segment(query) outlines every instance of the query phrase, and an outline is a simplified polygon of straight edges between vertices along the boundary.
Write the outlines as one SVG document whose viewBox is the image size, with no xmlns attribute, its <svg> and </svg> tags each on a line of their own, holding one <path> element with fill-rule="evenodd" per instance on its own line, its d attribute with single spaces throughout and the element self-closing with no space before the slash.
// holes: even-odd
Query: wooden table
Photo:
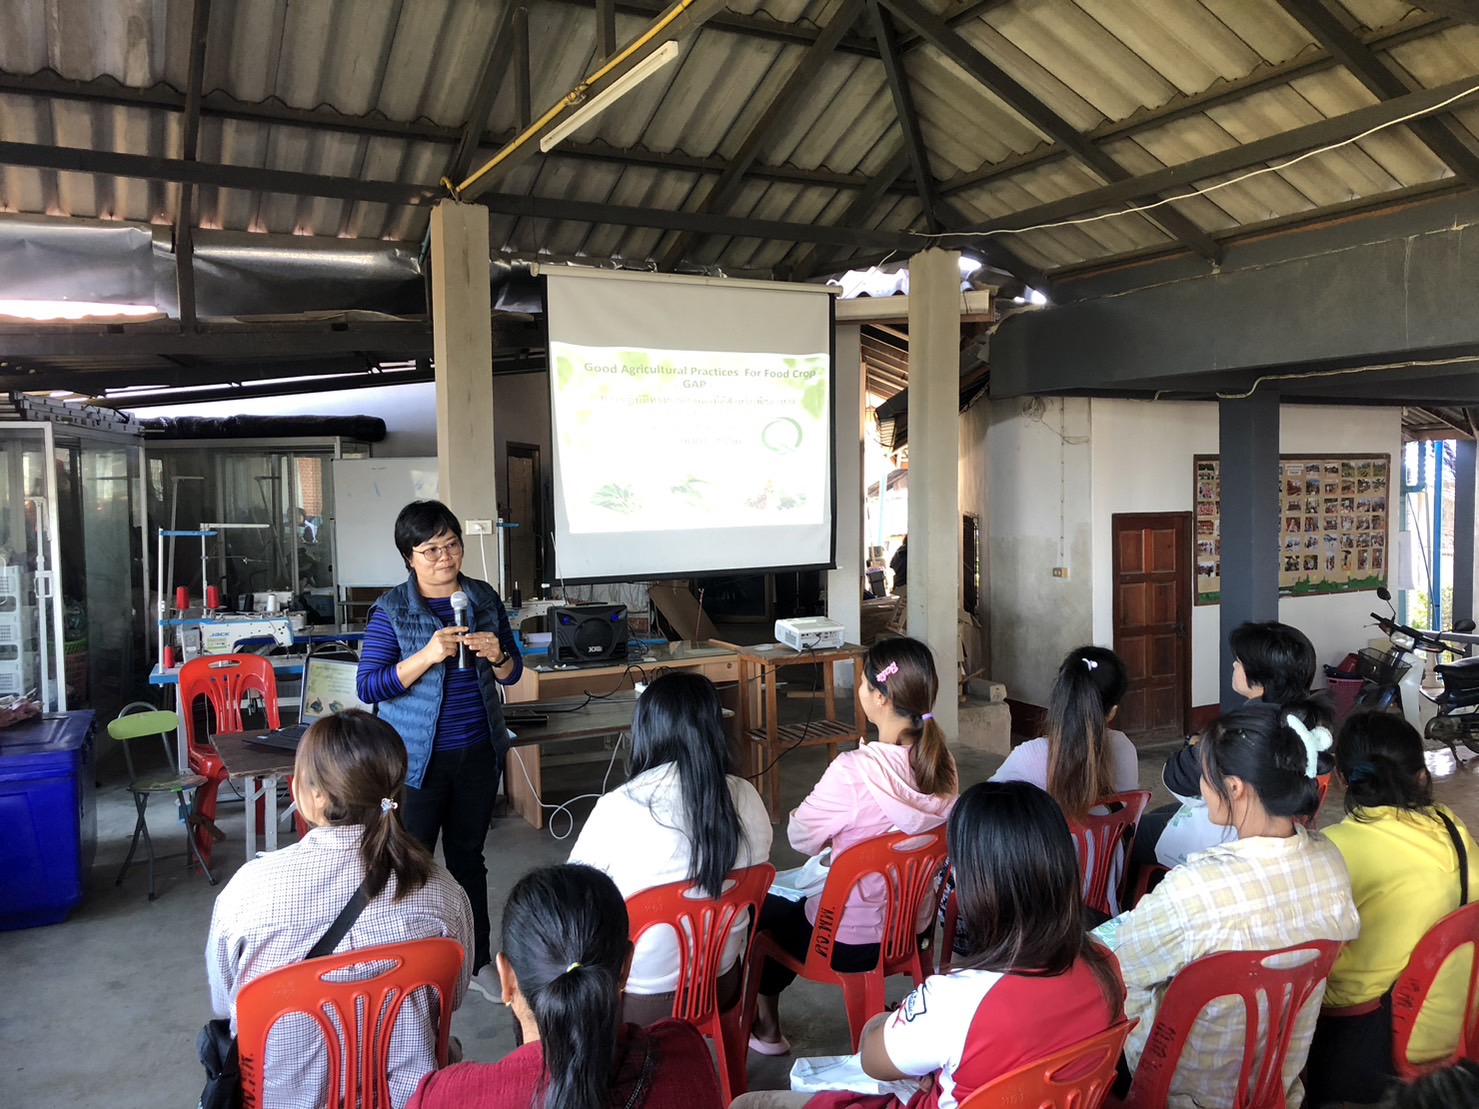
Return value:
<svg viewBox="0 0 1479 1109">
<path fill-rule="evenodd" d="M 780 780 L 776 762 L 783 753 L 797 747 L 826 745 L 831 759 L 837 756 L 840 744 L 861 741 L 867 725 L 861 702 L 861 675 L 858 668 L 867 648 L 852 643 L 835 648 L 799 651 L 787 647 L 772 644 L 749 647 L 730 645 L 739 658 L 740 680 L 749 695 L 740 697 L 741 733 L 748 741 L 752 756 L 750 773 L 774 820 L 780 807 Z M 779 671 L 785 667 L 816 664 L 822 669 L 824 719 L 781 725 L 778 714 Z M 837 719 L 834 672 L 835 663 L 854 662 L 854 723 L 848 723 Z"/>
<path fill-rule="evenodd" d="M 264 804 L 264 834 L 266 851 L 275 851 L 278 847 L 277 791 L 279 779 L 292 774 L 295 759 L 294 752 L 256 745 L 250 741 L 264 732 L 259 728 L 248 732 L 222 733 L 209 737 L 209 743 L 218 753 L 229 778 L 240 782 L 245 799 L 245 856 L 248 862 L 256 855 L 256 802 L 260 799 Z"/>
<path fill-rule="evenodd" d="M 581 698 L 587 694 L 606 695 L 632 689 L 635 682 L 651 680 L 666 670 L 675 669 L 694 671 L 717 683 L 736 681 L 741 676 L 738 658 L 734 646 L 710 640 L 701 643 L 677 642 L 654 648 L 636 662 L 623 660 L 606 665 L 587 667 L 540 667 L 539 656 L 525 656 L 525 669 L 519 681 L 505 689 L 509 706 L 527 707 L 531 702 L 546 702 L 558 698 Z M 505 790 L 514 809 L 534 827 L 543 827 L 543 812 L 534 794 L 542 793 L 541 744 L 547 740 L 583 738 L 627 730 L 631 723 L 631 702 L 628 698 L 625 722 L 619 727 L 577 735 L 561 732 L 527 729 L 531 738 L 514 740 L 518 750 L 511 750 L 505 771 Z M 603 701 L 592 701 L 592 709 Z M 551 727 L 556 725 L 552 714 Z"/>
<path fill-rule="evenodd" d="M 544 826 L 544 818 L 540 800 L 543 792 L 542 771 L 542 745 L 546 743 L 577 740 L 628 732 L 632 725 L 636 697 L 628 694 L 607 700 L 592 701 L 580 708 L 580 700 L 553 703 L 541 702 L 537 708 L 549 715 L 544 725 L 510 723 L 509 730 L 514 733 L 505 768 L 505 792 L 513 809 L 536 829 Z"/>
</svg>

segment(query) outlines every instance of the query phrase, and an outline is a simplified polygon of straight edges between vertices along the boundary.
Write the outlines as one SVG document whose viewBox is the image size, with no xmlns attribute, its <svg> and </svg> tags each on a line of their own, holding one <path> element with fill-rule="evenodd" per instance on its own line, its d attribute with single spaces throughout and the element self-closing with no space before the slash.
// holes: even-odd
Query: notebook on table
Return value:
<svg viewBox="0 0 1479 1109">
<path fill-rule="evenodd" d="M 359 700 L 355 688 L 358 665 L 355 661 L 309 657 L 305 662 L 301 686 L 301 696 L 297 723 L 253 736 L 250 741 L 255 745 L 295 751 L 308 728 L 322 718 L 350 708 L 369 709 L 368 705 Z"/>
</svg>

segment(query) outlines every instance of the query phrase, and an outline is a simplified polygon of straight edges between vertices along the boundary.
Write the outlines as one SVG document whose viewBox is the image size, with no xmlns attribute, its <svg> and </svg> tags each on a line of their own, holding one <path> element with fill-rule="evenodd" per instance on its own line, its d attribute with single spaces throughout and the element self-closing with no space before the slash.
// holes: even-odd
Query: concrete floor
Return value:
<svg viewBox="0 0 1479 1109">
<path fill-rule="evenodd" d="M 136 865 L 120 889 L 112 884 L 132 831 L 133 809 L 118 762 L 101 768 L 98 849 L 85 900 L 64 924 L 0 934 L 0 1105 L 10 1109 L 61 1106 L 119 1108 L 195 1105 L 204 1075 L 195 1058 L 195 1035 L 210 1012 L 202 957 L 215 890 L 176 863 L 165 863 L 157 902 L 146 901 L 146 872 Z M 565 860 L 570 842 L 531 828 L 517 817 L 502 817 L 490 831 L 488 858 L 495 941 L 503 892 L 529 867 Z M 783 1018 L 797 1056 L 847 1052 L 846 1024 L 837 990 L 798 981 L 783 997 Z M 514 1047 L 507 1010 L 471 993 L 452 1023 L 470 1060 L 496 1061 Z M 1479 798 L 1468 776 L 1445 751 L 1430 758 L 1440 799 L 1452 805 L 1472 827 L 1479 827 Z M 783 758 L 784 806 L 795 806 L 821 773 L 825 752 L 801 749 Z M 563 767 L 545 776 L 554 802 L 600 788 L 603 765 Z M 231 838 L 216 850 L 223 883 L 242 862 L 240 807 L 227 808 L 222 822 Z M 784 1088 L 792 1059 L 750 1055 L 751 1088 Z M 1000 761 L 996 756 L 957 750 L 964 784 L 988 778 Z M 1142 782 L 1155 784 L 1156 805 L 1168 799 L 1158 777 L 1165 748 L 1142 754 Z M 176 826 L 162 810 L 152 823 L 168 851 L 183 843 Z M 803 861 L 786 843 L 782 827 L 772 857 L 779 869 Z M 1321 823 L 1339 819 L 1339 799 L 1332 790 Z M 890 1001 L 908 992 L 908 979 L 895 978 Z M 582 820 L 593 802 L 576 803 L 575 812 Z"/>
</svg>

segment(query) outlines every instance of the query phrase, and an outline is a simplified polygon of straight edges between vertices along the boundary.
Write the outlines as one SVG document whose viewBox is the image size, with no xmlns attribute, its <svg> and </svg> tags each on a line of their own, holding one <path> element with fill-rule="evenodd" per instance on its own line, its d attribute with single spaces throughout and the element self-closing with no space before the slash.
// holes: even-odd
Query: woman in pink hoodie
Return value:
<svg viewBox="0 0 1479 1109">
<path fill-rule="evenodd" d="M 808 797 L 789 817 L 788 839 L 794 849 L 813 856 L 830 844 L 833 858 L 854 844 L 895 831 L 922 833 L 944 824 L 959 791 L 956 767 L 943 733 L 931 715 L 939 685 L 931 650 L 919 640 L 900 636 L 877 643 L 863 660 L 861 703 L 868 719 L 878 730 L 878 738 L 833 760 Z M 885 894 L 883 878 L 875 876 L 860 883 L 849 897 L 833 949 L 832 966 L 841 972 L 856 972 L 873 968 L 879 956 Z M 797 902 L 772 894 L 766 898 L 758 926 L 798 960 L 805 959 L 820 897 Z M 794 979 L 794 974 L 776 962 L 765 963 L 749 1046 L 764 1055 L 785 1055 L 791 1048 L 780 1027 L 778 996 Z"/>
</svg>

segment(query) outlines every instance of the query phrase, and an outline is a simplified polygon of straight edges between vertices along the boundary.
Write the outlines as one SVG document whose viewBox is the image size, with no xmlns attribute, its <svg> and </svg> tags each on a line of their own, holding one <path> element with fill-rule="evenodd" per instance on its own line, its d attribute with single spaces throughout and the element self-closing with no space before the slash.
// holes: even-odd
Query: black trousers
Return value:
<svg viewBox="0 0 1479 1109">
<path fill-rule="evenodd" d="M 474 924 L 474 972 L 490 962 L 490 921 L 484 848 L 494 808 L 500 775 L 500 758 L 491 741 L 483 740 L 469 747 L 433 753 L 420 788 L 407 787 L 402 813 L 403 823 L 412 836 L 434 853 L 440 835 L 447 870 L 465 891 L 471 906 Z"/>
<path fill-rule="evenodd" d="M 1307 1061 L 1306 1104 L 1314 1109 L 1326 1104 L 1342 1102 L 1373 1103 L 1381 1101 L 1390 1085 L 1396 1081 L 1392 1064 L 1392 1019 L 1391 996 L 1389 992 L 1380 999 L 1380 1008 L 1369 1014 L 1346 1017 L 1321 1015 L 1317 1022 Z"/>
<path fill-rule="evenodd" d="M 784 950 L 799 961 L 806 959 L 814 927 L 805 915 L 805 903 L 770 894 L 762 906 L 758 923 L 759 930 L 767 933 Z M 882 950 L 879 943 L 857 945 L 834 942 L 831 963 L 833 969 L 847 973 L 864 972 L 877 965 Z M 777 996 L 794 981 L 796 974 L 778 962 L 767 960 L 763 969 L 758 993 L 767 996 Z"/>
</svg>

